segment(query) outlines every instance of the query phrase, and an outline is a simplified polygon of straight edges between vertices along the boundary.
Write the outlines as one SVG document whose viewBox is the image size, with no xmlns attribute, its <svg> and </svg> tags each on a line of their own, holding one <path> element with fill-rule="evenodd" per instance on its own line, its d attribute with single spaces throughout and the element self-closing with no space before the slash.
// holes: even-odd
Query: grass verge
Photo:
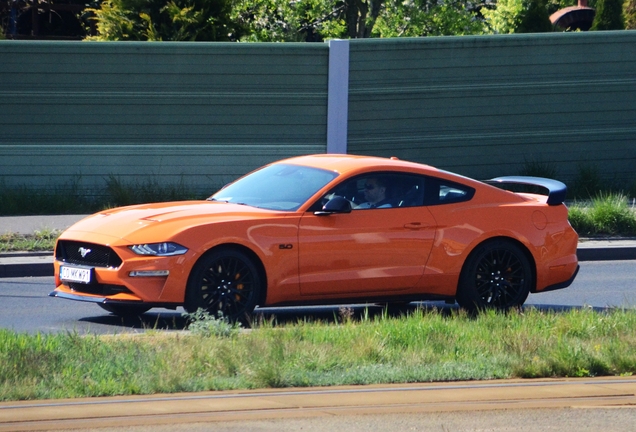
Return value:
<svg viewBox="0 0 636 432">
<path fill-rule="evenodd" d="M 0 400 L 14 400 L 263 388 L 469 380 L 522 377 L 580 377 L 610 375 L 630 375 L 636 372 L 636 310 L 619 310 L 603 313 L 587 309 L 557 313 L 530 310 L 505 314 L 488 312 L 473 318 L 461 312 L 447 315 L 419 310 L 401 319 L 382 316 L 355 321 L 343 314 L 338 324 L 301 322 L 281 328 L 265 323 L 249 331 L 205 332 L 169 334 L 153 332 L 129 337 L 81 336 L 77 334 L 18 334 L 5 330 L 0 331 Z"/>
<path fill-rule="evenodd" d="M 577 203 L 576 201 L 569 209 L 569 220 L 574 229 L 582 236 L 596 236 L 601 235 L 620 236 L 631 236 L 636 235 L 636 209 L 633 203 L 630 205 L 625 195 L 618 193 L 610 194 L 600 194 L 596 196 L 589 202 Z"/>
<path fill-rule="evenodd" d="M 0 252 L 10 252 L 27 251 L 31 252 L 40 251 L 52 251 L 54 248 L 55 242 L 61 233 L 59 230 L 47 230 L 40 230 L 31 235 L 26 235 L 11 233 L 0 234 Z"/>
<path fill-rule="evenodd" d="M 81 186 L 81 177 L 76 178 L 66 184 L 52 187 L 48 189 L 41 189 L 25 186 L 7 187 L 0 178 L 0 216 L 75 214 L 84 214 L 93 213 L 104 209 L 135 204 L 196 199 L 204 199 L 215 191 L 214 186 L 209 190 L 202 191 L 195 187 L 187 184 L 182 180 L 175 184 L 163 184 L 157 178 L 149 177 L 139 181 L 125 181 L 116 176 L 112 175 L 104 179 L 104 187 L 88 188 Z"/>
</svg>

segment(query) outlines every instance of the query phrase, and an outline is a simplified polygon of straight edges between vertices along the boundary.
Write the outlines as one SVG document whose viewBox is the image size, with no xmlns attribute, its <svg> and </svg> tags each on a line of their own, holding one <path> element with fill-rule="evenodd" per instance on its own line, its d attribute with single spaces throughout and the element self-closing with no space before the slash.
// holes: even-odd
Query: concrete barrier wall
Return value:
<svg viewBox="0 0 636 432">
<path fill-rule="evenodd" d="M 182 183 L 209 191 L 264 163 L 293 155 L 326 152 L 329 67 L 329 44 L 115 43 L 0 41 L 0 186 L 26 185 L 43 188 L 75 181 L 88 188 L 101 188 L 110 174 L 126 182 L 149 180 L 171 184 Z M 636 181 L 636 31 L 494 36 L 351 40 L 346 54 L 334 57 L 349 60 L 347 141 L 343 148 L 349 153 L 396 156 L 430 164 L 478 178 L 519 173 L 526 163 L 540 162 L 554 166 L 562 180 L 571 180 L 581 166 L 595 166 L 602 177 L 627 183 Z"/>
</svg>

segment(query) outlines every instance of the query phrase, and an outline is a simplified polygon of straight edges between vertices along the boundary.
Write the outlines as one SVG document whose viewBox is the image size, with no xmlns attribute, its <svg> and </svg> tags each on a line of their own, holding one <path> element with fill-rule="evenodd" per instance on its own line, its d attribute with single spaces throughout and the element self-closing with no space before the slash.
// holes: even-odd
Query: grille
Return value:
<svg viewBox="0 0 636 432">
<path fill-rule="evenodd" d="M 60 240 L 56 249 L 56 259 L 67 263 L 98 267 L 111 267 L 115 268 L 120 266 L 122 262 L 121 258 L 109 247 L 90 243 Z M 84 251 L 84 256 L 81 255 Z M 86 253 L 87 250 L 91 252 Z"/>
<path fill-rule="evenodd" d="M 106 296 L 113 295 L 121 293 L 132 293 L 126 287 L 118 285 L 104 284 L 97 284 L 99 283 L 92 284 L 68 283 L 69 288 L 74 291 L 88 294 L 101 295 Z"/>
</svg>

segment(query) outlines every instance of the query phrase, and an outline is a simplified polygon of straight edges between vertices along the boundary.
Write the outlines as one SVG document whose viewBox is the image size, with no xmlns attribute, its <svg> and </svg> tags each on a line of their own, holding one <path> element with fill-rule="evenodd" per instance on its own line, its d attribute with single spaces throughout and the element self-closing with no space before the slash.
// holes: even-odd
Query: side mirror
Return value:
<svg viewBox="0 0 636 432">
<path fill-rule="evenodd" d="M 323 216 L 333 214 L 339 214 L 350 213 L 352 209 L 351 204 L 348 200 L 340 196 L 334 196 L 324 205 L 321 211 L 314 212 L 315 215 L 319 216 Z"/>
</svg>

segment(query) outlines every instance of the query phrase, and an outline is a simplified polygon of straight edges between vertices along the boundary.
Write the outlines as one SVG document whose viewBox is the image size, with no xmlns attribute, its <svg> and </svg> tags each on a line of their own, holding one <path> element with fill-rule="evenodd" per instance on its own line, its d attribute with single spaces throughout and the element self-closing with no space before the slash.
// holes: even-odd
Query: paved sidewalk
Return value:
<svg viewBox="0 0 636 432">
<path fill-rule="evenodd" d="M 53 259 L 52 252 L 20 252 L 18 253 L 0 253 L 0 278 L 7 277 L 53 276 Z M 580 261 L 625 260 L 636 260 L 636 238 L 628 238 L 588 239 L 582 238 L 579 243 L 577 254 Z M 31 234 L 38 230 L 64 230 L 87 215 L 57 215 L 55 216 L 34 216 L 0 217 L 0 234 L 10 233 Z"/>
<path fill-rule="evenodd" d="M 31 234 L 39 230 L 63 230 L 71 226 L 71 225 L 87 216 L 88 215 L 55 215 L 53 216 L 16 216 L 0 217 L 0 234 L 12 233 L 21 234 Z"/>
<path fill-rule="evenodd" d="M 161 425 L 170 425 L 160 430 L 307 430 L 320 431 L 337 429 L 350 430 L 521 430 L 528 431 L 551 430 L 593 430 L 632 431 L 636 398 L 636 380 L 632 377 L 598 377 L 600 378 L 523 379 L 459 382 L 423 383 L 244 390 L 66 399 L 7 402 L 0 403 L 0 431 L 39 431 L 65 429 L 97 430 L 101 428 L 152 431 L 159 429 Z M 441 413 L 469 412 L 473 419 L 469 426 L 447 427 L 438 424 L 423 428 L 421 424 L 406 428 L 402 418 L 394 424 L 368 424 L 363 427 L 341 427 L 346 419 L 356 415 L 355 423 L 367 421 L 373 415 L 407 414 L 416 413 L 425 418 Z M 560 414 L 559 421 L 549 419 L 536 427 L 519 427 L 514 422 L 492 428 L 492 421 L 487 421 L 476 427 L 474 422 L 481 411 L 493 416 L 498 412 L 515 410 L 517 414 L 536 409 L 551 409 Z M 603 413 L 602 409 L 613 410 L 610 424 L 596 423 L 589 429 L 576 420 L 591 410 L 598 416 Z M 290 428 L 273 422 L 278 421 L 292 422 L 311 418 L 315 420 L 300 427 L 296 422 Z M 242 421 L 260 421 L 268 423 L 244 427 Z M 578 410 L 572 419 L 563 411 L 557 409 Z M 188 428 L 191 423 L 201 423 L 201 427 Z"/>
<path fill-rule="evenodd" d="M 636 238 L 618 238 L 596 239 L 580 238 L 577 250 L 577 254 L 579 261 L 593 261 L 616 260 L 636 260 Z"/>
<path fill-rule="evenodd" d="M 53 276 L 53 251 L 48 252 L 28 252 L 4 253 L 0 252 L 0 278 L 15 277 Z M 25 235 L 34 233 L 43 230 L 64 230 L 88 215 L 55 215 L 53 216 L 20 216 L 0 217 L 0 234 L 12 233 Z"/>
</svg>

